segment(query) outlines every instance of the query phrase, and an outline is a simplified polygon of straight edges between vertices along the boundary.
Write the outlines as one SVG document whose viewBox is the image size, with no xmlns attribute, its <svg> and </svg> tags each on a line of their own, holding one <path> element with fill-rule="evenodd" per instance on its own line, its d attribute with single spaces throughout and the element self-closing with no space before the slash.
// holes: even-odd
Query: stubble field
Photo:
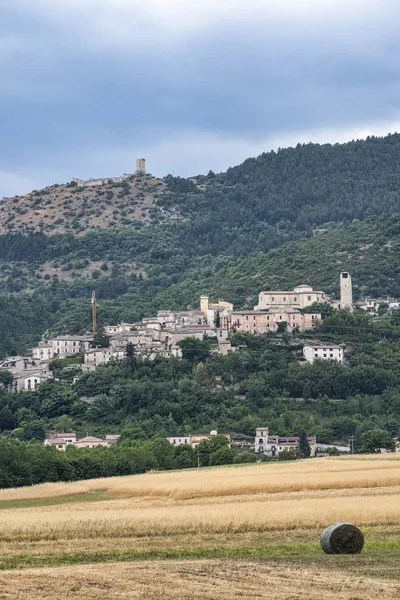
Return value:
<svg viewBox="0 0 400 600">
<path fill-rule="evenodd" d="M 399 598 L 400 591 L 400 455 L 382 455 L 366 457 L 349 457 L 162 473 L 71 483 L 60 483 L 0 491 L 0 598 L 30 599 L 103 598 L 107 599 L 144 598 L 213 599 L 266 598 L 270 600 L 331 599 L 347 600 Z M 355 556 L 325 556 L 319 548 L 319 533 L 335 521 L 350 521 L 363 528 L 367 543 L 362 554 Z"/>
</svg>

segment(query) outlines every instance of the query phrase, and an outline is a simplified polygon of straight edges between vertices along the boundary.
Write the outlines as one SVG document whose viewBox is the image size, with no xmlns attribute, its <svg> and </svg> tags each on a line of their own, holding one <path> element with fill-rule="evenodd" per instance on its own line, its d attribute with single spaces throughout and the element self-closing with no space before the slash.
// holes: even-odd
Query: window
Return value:
<svg viewBox="0 0 400 600">
<path fill-rule="evenodd" d="M 248 320 L 248 318 L 250 317 L 246 316 L 246 320 Z"/>
<path fill-rule="evenodd" d="M 261 444 L 263 443 L 263 439 L 261 437 L 259 440 L 260 445 Z"/>
<path fill-rule="evenodd" d="M 174 444 L 176 444 L 176 440 L 174 438 L 173 443 Z"/>
<path fill-rule="evenodd" d="M 297 297 L 294 297 L 294 302 L 297 302 Z"/>
<path fill-rule="evenodd" d="M 282 319 L 282 315 L 281 314 L 279 318 L 280 318 L 281 321 Z"/>
<path fill-rule="evenodd" d="M 286 300 L 286 297 L 283 297 L 283 302 L 287 301 Z"/>
<path fill-rule="evenodd" d="M 253 320 L 257 319 L 255 318 L 257 317 L 253 316 Z"/>
<path fill-rule="evenodd" d="M 272 297 L 271 300 L 273 303 L 275 301 L 275 297 Z"/>
<path fill-rule="evenodd" d="M 307 297 L 309 302 L 310 301 L 312 300 L 312 297 L 310 296 Z"/>
</svg>

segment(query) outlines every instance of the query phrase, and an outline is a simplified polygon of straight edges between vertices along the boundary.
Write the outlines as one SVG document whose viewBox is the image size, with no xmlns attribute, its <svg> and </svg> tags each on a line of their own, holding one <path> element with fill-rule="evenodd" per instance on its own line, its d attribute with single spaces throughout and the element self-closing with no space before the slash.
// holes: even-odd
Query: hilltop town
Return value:
<svg viewBox="0 0 400 600">
<path fill-rule="evenodd" d="M 311 331 L 321 322 L 321 313 L 307 311 L 310 307 L 325 303 L 337 309 L 353 309 L 351 274 L 343 272 L 340 277 L 341 296 L 339 301 L 333 301 L 324 291 L 317 291 L 307 285 L 299 285 L 291 291 L 262 291 L 259 295 L 259 301 L 253 310 L 235 310 L 232 303 L 222 300 L 214 303 L 205 295 L 201 296 L 199 310 L 178 311 L 162 310 L 154 317 L 146 317 L 137 323 L 122 323 L 114 325 L 106 325 L 102 328 L 103 340 L 96 340 L 97 316 L 95 293 L 92 298 L 93 322 L 93 331 L 85 335 L 74 335 L 66 334 L 42 340 L 39 345 L 28 350 L 26 356 L 6 357 L 0 364 L 0 369 L 6 369 L 13 374 L 13 388 L 17 390 L 34 390 L 40 383 L 54 377 L 49 365 L 55 359 L 81 357 L 83 361 L 80 367 L 83 372 L 92 371 L 102 364 L 126 358 L 128 345 L 132 347 L 135 355 L 152 360 L 156 358 L 182 358 L 182 350 L 178 343 L 189 338 L 200 340 L 208 339 L 216 341 L 212 351 L 223 355 L 241 350 L 231 344 L 230 337 L 234 332 L 262 335 L 271 332 L 286 333 Z M 312 363 L 318 353 L 318 358 L 328 358 L 343 362 L 343 348 L 331 345 L 328 352 L 324 346 L 315 346 L 310 354 L 310 346 L 305 346 L 304 358 Z"/>
</svg>

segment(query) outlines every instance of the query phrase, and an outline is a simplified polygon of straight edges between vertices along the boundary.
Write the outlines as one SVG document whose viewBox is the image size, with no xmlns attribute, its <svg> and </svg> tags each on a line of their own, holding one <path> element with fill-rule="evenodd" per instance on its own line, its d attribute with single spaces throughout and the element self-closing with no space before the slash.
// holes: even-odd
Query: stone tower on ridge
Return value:
<svg viewBox="0 0 400 600">
<path fill-rule="evenodd" d="M 136 159 L 136 173 L 141 173 L 145 174 L 146 172 L 146 159 L 144 158 L 138 158 L 140 159 Z"/>
<path fill-rule="evenodd" d="M 342 272 L 340 275 L 340 309 L 348 309 L 353 310 L 352 282 L 351 275 L 347 272 Z"/>
</svg>

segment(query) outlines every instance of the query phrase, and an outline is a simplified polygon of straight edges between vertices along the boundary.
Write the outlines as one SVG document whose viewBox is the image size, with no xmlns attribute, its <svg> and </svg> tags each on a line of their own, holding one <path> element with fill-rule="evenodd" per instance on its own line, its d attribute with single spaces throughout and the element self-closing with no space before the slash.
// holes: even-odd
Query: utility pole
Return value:
<svg viewBox="0 0 400 600">
<path fill-rule="evenodd" d="M 356 439 L 354 435 L 350 435 L 352 436 L 349 436 L 349 443 L 351 454 L 354 454 L 354 447 L 355 439 Z"/>
<path fill-rule="evenodd" d="M 93 335 L 94 337 L 96 333 L 97 323 L 97 306 L 96 293 L 94 290 L 92 293 L 92 301 L 91 299 L 92 305 L 92 329 Z"/>
<path fill-rule="evenodd" d="M 197 467 L 200 468 L 200 453 L 198 448 L 197 453 Z"/>
</svg>

